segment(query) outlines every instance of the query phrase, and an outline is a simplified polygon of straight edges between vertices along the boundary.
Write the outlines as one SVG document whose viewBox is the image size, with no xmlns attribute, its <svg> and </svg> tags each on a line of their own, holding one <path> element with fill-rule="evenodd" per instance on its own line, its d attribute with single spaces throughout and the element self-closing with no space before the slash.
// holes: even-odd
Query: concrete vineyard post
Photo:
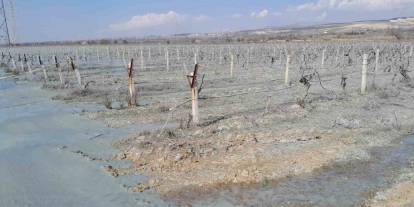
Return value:
<svg viewBox="0 0 414 207">
<path fill-rule="evenodd" d="M 290 55 L 287 55 L 286 65 L 285 72 L 285 85 L 288 86 L 290 85 L 289 75 L 290 59 Z"/>
<path fill-rule="evenodd" d="M 23 72 L 25 72 L 23 60 L 21 58 L 19 53 L 19 60 L 22 73 Z"/>
<path fill-rule="evenodd" d="M 192 103 L 192 121 L 194 124 L 198 124 L 199 122 L 199 118 L 198 99 L 198 93 L 197 78 L 199 65 L 197 64 L 196 64 L 193 72 L 186 76 L 191 89 Z"/>
<path fill-rule="evenodd" d="M 250 48 L 249 46 L 247 53 L 247 59 L 246 64 L 246 68 L 249 68 L 250 62 Z"/>
<path fill-rule="evenodd" d="M 47 72 L 42 60 L 41 56 L 38 56 L 39 64 L 41 67 L 43 71 L 44 79 L 45 82 L 47 82 L 48 78 Z"/>
<path fill-rule="evenodd" d="M 279 50 L 279 66 L 282 66 L 282 50 Z"/>
<path fill-rule="evenodd" d="M 86 63 L 87 59 L 86 52 L 86 48 L 83 48 L 83 54 L 84 60 Z"/>
<path fill-rule="evenodd" d="M 230 62 L 231 60 L 230 65 L 230 76 L 233 77 L 234 63 L 234 56 L 231 52 L 230 57 Z"/>
<path fill-rule="evenodd" d="M 75 51 L 75 56 L 76 62 L 79 62 L 79 52 L 77 48 Z"/>
<path fill-rule="evenodd" d="M 148 51 L 148 61 L 151 61 L 151 49 L 149 46 Z"/>
<path fill-rule="evenodd" d="M 23 69 L 25 64 L 29 72 L 31 80 L 33 77 L 33 72 L 31 67 L 28 61 L 26 54 L 24 54 L 24 62 Z"/>
<path fill-rule="evenodd" d="M 197 53 L 195 51 L 194 56 L 194 64 L 196 65 L 198 61 L 197 60 Z"/>
<path fill-rule="evenodd" d="M 60 64 L 58 62 L 57 56 L 54 56 L 55 66 L 58 71 L 59 77 L 60 82 L 62 87 L 64 86 L 64 81 L 62 71 L 60 67 Z"/>
<path fill-rule="evenodd" d="M 412 57 L 413 55 L 413 46 L 411 44 L 410 49 L 409 56 Z"/>
<path fill-rule="evenodd" d="M 130 63 L 128 65 L 128 82 L 129 94 L 130 96 L 128 101 L 128 105 L 129 107 L 133 107 L 136 106 L 136 95 L 134 79 L 134 59 L 131 59 Z"/>
<path fill-rule="evenodd" d="M 16 71 L 17 71 L 17 68 L 14 58 L 11 58 L 12 66 L 13 70 Z"/>
<path fill-rule="evenodd" d="M 120 52 L 118 46 L 116 49 L 117 57 L 118 60 L 120 57 Z"/>
<path fill-rule="evenodd" d="M 177 55 L 176 53 L 177 57 L 177 60 L 180 61 L 180 55 L 178 47 L 176 50 Z"/>
<path fill-rule="evenodd" d="M 219 54 L 219 65 L 222 65 L 222 50 L 220 47 Z"/>
<path fill-rule="evenodd" d="M 363 57 L 362 75 L 361 84 L 361 94 L 366 94 L 367 86 L 367 65 L 368 55 L 366 54 L 364 54 Z"/>
<path fill-rule="evenodd" d="M 169 53 L 167 47 L 165 50 L 166 66 L 167 71 L 169 71 L 169 65 L 170 67 L 169 60 Z"/>
<path fill-rule="evenodd" d="M 99 48 L 96 48 L 97 61 L 99 65 L 100 62 L 100 59 Z"/>
<path fill-rule="evenodd" d="M 109 61 L 111 60 L 110 51 L 109 47 L 105 48 L 107 49 L 107 57 Z"/>
<path fill-rule="evenodd" d="M 325 55 L 326 51 L 327 50 L 323 49 L 322 56 L 321 64 L 321 68 L 324 69 L 325 61 Z"/>
<path fill-rule="evenodd" d="M 375 84 L 376 74 L 379 68 L 379 59 L 380 51 L 381 50 L 377 49 L 375 55 L 375 66 L 373 76 L 373 85 L 375 88 Z"/>
<path fill-rule="evenodd" d="M 141 48 L 140 52 L 140 56 L 141 66 L 141 70 L 144 71 L 144 60 L 143 51 Z"/>
<path fill-rule="evenodd" d="M 123 50 L 122 53 L 122 60 L 125 67 L 128 67 L 125 57 L 125 50 Z"/>
<path fill-rule="evenodd" d="M 23 60 L 24 62 L 23 67 L 23 71 L 24 69 L 25 64 L 26 66 L 29 71 L 30 75 L 32 75 L 33 74 L 32 69 L 33 68 L 29 67 L 29 61 L 27 61 L 27 57 L 26 54 L 23 54 Z"/>
<path fill-rule="evenodd" d="M 79 88 L 82 89 L 82 84 L 81 75 L 78 69 L 75 65 L 74 61 L 70 56 L 70 63 L 71 67 L 75 74 L 78 84 Z"/>
</svg>

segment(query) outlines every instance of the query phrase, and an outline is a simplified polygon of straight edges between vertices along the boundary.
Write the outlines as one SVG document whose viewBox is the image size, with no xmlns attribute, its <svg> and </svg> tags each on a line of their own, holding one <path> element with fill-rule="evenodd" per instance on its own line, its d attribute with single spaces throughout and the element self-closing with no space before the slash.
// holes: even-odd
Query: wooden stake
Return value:
<svg viewBox="0 0 414 207">
<path fill-rule="evenodd" d="M 134 79 L 134 60 L 133 57 L 128 65 L 128 84 L 130 99 L 129 97 L 128 105 L 129 107 L 133 107 L 136 106 L 136 95 Z"/>
<path fill-rule="evenodd" d="M 365 54 L 363 56 L 363 64 L 362 71 L 361 88 L 361 94 L 365 94 L 367 89 L 367 62 L 368 56 L 369 55 Z"/>
<path fill-rule="evenodd" d="M 287 55 L 287 58 L 285 72 L 285 84 L 286 86 L 290 86 L 289 74 L 290 60 L 290 55 Z"/>
</svg>

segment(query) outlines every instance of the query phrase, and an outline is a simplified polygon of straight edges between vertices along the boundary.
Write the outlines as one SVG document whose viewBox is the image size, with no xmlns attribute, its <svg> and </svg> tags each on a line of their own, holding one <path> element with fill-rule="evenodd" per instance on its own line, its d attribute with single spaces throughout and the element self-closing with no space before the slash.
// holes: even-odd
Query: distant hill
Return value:
<svg viewBox="0 0 414 207">
<path fill-rule="evenodd" d="M 215 44 L 232 43 L 273 42 L 282 41 L 321 41 L 344 40 L 414 40 L 414 17 L 399 17 L 386 20 L 376 20 L 358 21 L 346 23 L 332 23 L 317 25 L 307 25 L 309 26 L 298 25 L 278 27 L 272 27 L 240 31 L 216 33 L 190 33 L 178 34 L 167 36 L 150 36 L 142 38 L 124 38 L 91 40 L 78 41 L 56 42 L 28 43 L 19 45 L 44 45 L 67 44 L 150 44 L 158 43 L 173 44 L 217 43 Z"/>
</svg>

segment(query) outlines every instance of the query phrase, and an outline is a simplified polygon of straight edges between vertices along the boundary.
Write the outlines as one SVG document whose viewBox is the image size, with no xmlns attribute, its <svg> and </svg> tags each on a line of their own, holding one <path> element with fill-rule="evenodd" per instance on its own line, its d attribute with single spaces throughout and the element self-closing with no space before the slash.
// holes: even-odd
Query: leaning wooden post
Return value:
<svg viewBox="0 0 414 207">
<path fill-rule="evenodd" d="M 362 71 L 361 88 L 361 94 L 365 94 L 367 89 L 367 62 L 368 56 L 369 55 L 365 54 L 363 56 L 363 64 Z"/>
<path fill-rule="evenodd" d="M 187 79 L 191 89 L 192 99 L 192 121 L 194 124 L 198 124 L 199 123 L 199 119 L 198 100 L 198 92 L 197 79 L 197 75 L 199 66 L 200 65 L 196 64 L 193 72 L 189 75 L 187 75 Z"/>
<path fill-rule="evenodd" d="M 128 105 L 129 107 L 133 107 L 136 106 L 136 95 L 134 79 L 134 60 L 133 57 L 128 65 L 128 82 L 129 94 L 130 96 L 128 101 Z"/>
<path fill-rule="evenodd" d="M 74 72 L 77 79 L 79 88 L 82 89 L 82 85 L 81 76 L 79 71 L 76 67 L 72 57 L 70 57 L 70 63 L 71 67 Z"/>
<path fill-rule="evenodd" d="M 285 84 L 286 86 L 290 86 L 289 74 L 290 60 L 290 55 L 287 55 L 287 58 L 285 72 Z"/>
</svg>

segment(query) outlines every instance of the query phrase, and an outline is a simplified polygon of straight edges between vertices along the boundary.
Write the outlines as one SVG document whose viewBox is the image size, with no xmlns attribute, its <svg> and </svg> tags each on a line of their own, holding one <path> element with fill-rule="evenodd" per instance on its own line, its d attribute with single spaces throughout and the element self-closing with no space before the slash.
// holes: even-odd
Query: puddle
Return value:
<svg viewBox="0 0 414 207">
<path fill-rule="evenodd" d="M 123 163 L 112 163 L 104 160 L 110 158 L 115 152 L 111 145 L 114 139 L 125 135 L 133 130 L 143 130 L 153 128 L 158 126 L 145 125 L 135 126 L 124 129 L 114 129 L 108 128 L 102 123 L 84 119 L 76 114 L 79 108 L 50 100 L 53 95 L 49 92 L 41 90 L 39 86 L 28 83 L 15 84 L 13 80 L 0 80 L 0 167 L 0 206 L 14 207 L 31 206 L 53 207 L 60 206 L 116 207 L 121 206 L 165 206 L 164 202 L 153 192 L 139 194 L 128 191 L 123 185 L 136 183 L 145 178 L 138 176 L 126 176 L 122 178 L 114 178 L 102 168 L 107 164 L 114 165 Z M 92 161 L 75 152 L 82 151 L 93 157 L 103 158 L 103 161 Z"/>
<path fill-rule="evenodd" d="M 394 147 L 382 148 L 375 148 L 371 150 L 371 159 L 367 161 L 356 161 L 336 163 L 318 170 L 310 174 L 298 177 L 291 177 L 277 183 L 262 184 L 255 187 L 231 187 L 224 190 L 219 190 L 208 195 L 208 199 L 204 199 L 200 201 L 195 201 L 194 206 L 273 206 L 277 204 L 277 206 L 359 206 L 378 191 L 386 188 L 390 186 L 404 169 L 413 167 L 414 157 L 414 137 L 412 134 Z"/>
</svg>

